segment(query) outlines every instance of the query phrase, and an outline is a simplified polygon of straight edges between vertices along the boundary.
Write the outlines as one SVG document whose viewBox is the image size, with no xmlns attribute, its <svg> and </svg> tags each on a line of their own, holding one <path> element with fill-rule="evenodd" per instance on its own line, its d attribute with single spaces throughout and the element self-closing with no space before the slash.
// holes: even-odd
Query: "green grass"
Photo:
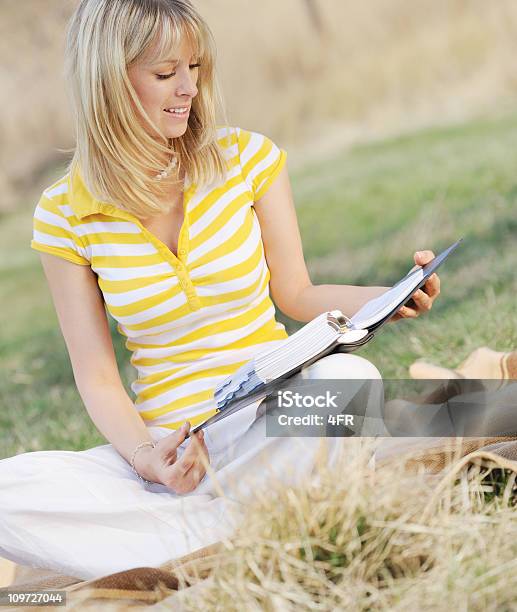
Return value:
<svg viewBox="0 0 517 612">
<path fill-rule="evenodd" d="M 306 258 L 313 283 L 389 285 L 394 282 L 412 266 L 412 251 L 428 248 L 438 251 L 462 235 L 464 243 L 441 270 L 442 293 L 429 316 L 388 326 L 377 338 L 359 353 L 377 364 L 384 377 L 405 378 L 409 364 L 421 356 L 445 366 L 455 366 L 476 346 L 487 345 L 498 351 L 517 348 L 515 296 L 517 292 L 516 206 L 517 194 L 517 115 L 422 132 L 361 147 L 290 172 Z M 0 219 L 0 295 L 3 312 L 0 351 L 0 458 L 25 451 L 55 448 L 78 450 L 106 442 L 90 421 L 75 387 L 72 371 L 37 254 L 29 250 L 33 202 L 26 202 L 17 213 Z M 112 333 L 122 377 L 127 389 L 134 376 L 123 341 L 112 324 Z M 301 326 L 278 313 L 290 334 Z"/>
<path fill-rule="evenodd" d="M 407 378 L 407 368 L 416 358 L 424 357 L 446 366 L 456 366 L 476 346 L 487 345 L 498 351 L 517 348 L 517 317 L 514 297 L 517 290 L 516 208 L 517 192 L 517 151 L 514 145 L 517 134 L 517 117 L 512 116 L 427 131 L 360 147 L 317 166 L 308 166 L 293 177 L 293 189 L 307 262 L 313 283 L 335 283 L 385 285 L 395 282 L 413 265 L 412 252 L 426 248 L 437 252 L 462 236 L 465 241 L 440 271 L 442 293 L 429 316 L 388 326 L 360 354 L 377 364 L 384 377 Z M 300 326 L 278 316 L 293 331 Z"/>
</svg>

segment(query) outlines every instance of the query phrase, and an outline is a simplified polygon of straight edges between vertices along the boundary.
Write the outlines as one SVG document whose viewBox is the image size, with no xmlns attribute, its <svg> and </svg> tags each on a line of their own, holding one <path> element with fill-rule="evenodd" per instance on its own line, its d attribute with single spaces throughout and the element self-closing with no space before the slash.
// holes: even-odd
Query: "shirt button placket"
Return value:
<svg viewBox="0 0 517 612">
<path fill-rule="evenodd" d="M 184 271 L 180 270 L 178 273 L 179 280 L 181 285 L 183 289 L 186 289 L 188 285 L 187 278 L 186 280 L 186 275 Z"/>
<path fill-rule="evenodd" d="M 178 277 L 180 285 L 185 293 L 188 300 L 191 300 L 194 292 L 189 281 L 187 273 L 183 265 L 179 264 L 176 268 L 177 277 Z M 178 252 L 179 255 L 183 249 L 180 249 Z"/>
</svg>

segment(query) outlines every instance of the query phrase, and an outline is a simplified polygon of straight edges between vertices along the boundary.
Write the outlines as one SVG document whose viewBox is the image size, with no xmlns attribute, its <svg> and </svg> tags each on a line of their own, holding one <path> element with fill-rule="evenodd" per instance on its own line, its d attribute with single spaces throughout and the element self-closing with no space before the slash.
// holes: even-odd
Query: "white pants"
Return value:
<svg viewBox="0 0 517 612">
<path fill-rule="evenodd" d="M 310 475 L 321 442 L 320 438 L 266 438 L 264 418 L 254 419 L 260 401 L 205 429 L 205 438 L 210 457 L 210 471 L 192 494 L 177 495 L 162 484 L 146 484 L 135 476 L 130 467 L 110 443 L 82 451 L 41 451 L 25 453 L 0 461 L 0 555 L 17 563 L 51 570 L 83 579 L 89 579 L 135 567 L 159 565 L 230 536 L 237 525 L 247 501 L 251 501 L 259 486 L 265 489 L 276 478 L 287 484 L 298 484 Z M 381 379 L 379 372 L 369 361 L 355 355 L 338 353 L 323 357 L 291 379 Z M 367 400 L 370 411 L 381 412 L 383 399 L 382 384 L 374 384 Z M 328 461 L 333 461 L 343 445 L 350 445 L 352 438 L 327 438 Z M 151 437 L 156 440 L 171 433 L 167 428 L 149 427 Z"/>
</svg>

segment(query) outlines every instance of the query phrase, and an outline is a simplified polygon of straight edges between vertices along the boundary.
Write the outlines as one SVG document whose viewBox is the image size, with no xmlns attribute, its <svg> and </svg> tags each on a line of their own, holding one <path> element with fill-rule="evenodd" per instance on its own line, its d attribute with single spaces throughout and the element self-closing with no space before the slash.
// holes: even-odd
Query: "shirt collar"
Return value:
<svg viewBox="0 0 517 612">
<path fill-rule="evenodd" d="M 72 180 L 72 170 L 69 174 L 68 181 L 69 204 L 76 217 L 80 220 L 89 215 L 101 213 L 106 215 L 119 216 L 123 217 L 129 214 L 113 205 L 96 199 L 87 189 L 77 167 L 73 172 L 73 176 Z"/>
<path fill-rule="evenodd" d="M 68 176 L 68 182 L 69 204 L 76 217 L 81 220 L 86 216 L 101 213 L 107 215 L 128 219 L 132 219 L 135 217 L 129 212 L 121 209 L 112 204 L 98 200 L 90 193 L 86 187 L 77 167 L 73 172 L 73 180 L 71 180 L 72 170 Z M 184 185 L 185 193 L 190 193 L 195 187 L 186 173 L 184 180 Z"/>
</svg>

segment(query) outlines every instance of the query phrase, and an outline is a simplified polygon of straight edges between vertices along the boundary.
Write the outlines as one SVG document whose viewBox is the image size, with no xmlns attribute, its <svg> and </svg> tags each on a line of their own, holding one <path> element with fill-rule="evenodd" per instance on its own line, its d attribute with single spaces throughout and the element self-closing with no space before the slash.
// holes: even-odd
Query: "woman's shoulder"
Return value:
<svg viewBox="0 0 517 612">
<path fill-rule="evenodd" d="M 90 265 L 89 256 L 76 229 L 78 222 L 70 205 L 70 190 L 69 172 L 43 190 L 34 211 L 33 220 L 33 237 L 30 245 L 32 249 L 54 255 L 80 265 Z"/>
<path fill-rule="evenodd" d="M 254 129 L 245 128 L 241 126 L 216 125 L 217 137 L 218 141 L 225 141 L 228 139 L 233 141 L 247 137 L 251 135 L 258 137 L 267 138 L 266 135 Z"/>
<path fill-rule="evenodd" d="M 73 181 L 70 168 L 66 173 L 42 190 L 34 210 L 34 217 L 46 218 L 48 224 L 75 229 L 76 226 L 82 224 L 82 211 L 90 208 L 95 201 L 87 190 L 83 186 L 77 173 L 74 174 Z"/>
<path fill-rule="evenodd" d="M 51 210 L 56 214 L 62 213 L 61 207 L 68 205 L 69 193 L 69 179 L 70 173 L 68 172 L 62 176 L 51 184 L 44 188 L 41 193 L 35 209 L 42 207 Z"/>
<path fill-rule="evenodd" d="M 233 157 L 240 168 L 243 179 L 256 200 L 263 196 L 272 182 L 282 169 L 286 161 L 287 154 L 285 150 L 276 145 L 269 137 L 259 132 L 239 127 L 222 127 L 217 129 L 221 145 L 230 151 L 229 157 Z"/>
<path fill-rule="evenodd" d="M 232 154 L 246 155 L 247 152 L 252 151 L 256 152 L 261 150 L 279 149 L 271 139 L 266 135 L 260 132 L 238 126 L 217 126 L 217 135 L 218 143 L 223 149 L 230 150 Z"/>
</svg>

